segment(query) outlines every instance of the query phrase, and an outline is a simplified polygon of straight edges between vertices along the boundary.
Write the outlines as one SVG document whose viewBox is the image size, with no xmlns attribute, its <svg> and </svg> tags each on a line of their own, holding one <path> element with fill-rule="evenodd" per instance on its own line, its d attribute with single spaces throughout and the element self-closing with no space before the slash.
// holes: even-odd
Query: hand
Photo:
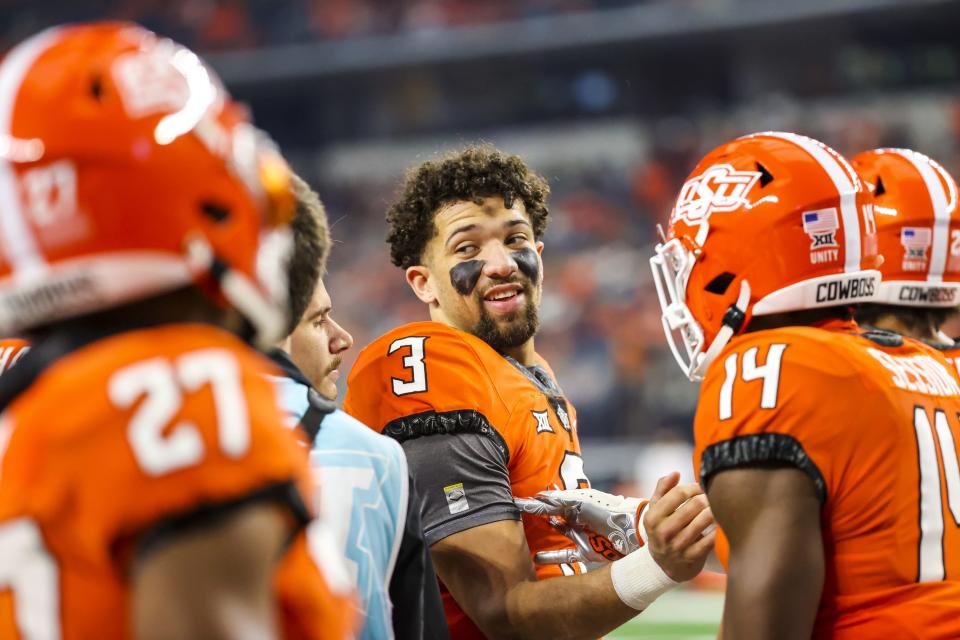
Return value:
<svg viewBox="0 0 960 640">
<path fill-rule="evenodd" d="M 515 498 L 515 503 L 524 513 L 546 516 L 552 526 L 576 543 L 576 548 L 544 551 L 537 553 L 535 560 L 539 564 L 550 564 L 580 562 L 607 562 L 615 560 L 641 547 L 643 543 L 637 532 L 638 516 L 648 501 L 612 495 L 592 489 L 542 491 L 535 498 Z"/>
<path fill-rule="evenodd" d="M 703 491 L 697 484 L 679 484 L 679 473 L 675 472 L 659 479 L 649 504 L 643 516 L 643 524 L 648 537 L 648 543 L 651 556 L 669 577 L 678 582 L 688 581 L 699 574 L 714 543 L 716 533 L 713 516 Z"/>
</svg>

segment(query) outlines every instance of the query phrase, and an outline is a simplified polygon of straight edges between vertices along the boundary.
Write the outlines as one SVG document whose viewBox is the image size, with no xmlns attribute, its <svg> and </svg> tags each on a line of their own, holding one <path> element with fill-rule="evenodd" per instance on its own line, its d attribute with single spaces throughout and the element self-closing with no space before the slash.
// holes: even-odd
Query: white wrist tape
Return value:
<svg viewBox="0 0 960 640">
<path fill-rule="evenodd" d="M 641 511 L 638 521 L 637 532 L 642 541 L 645 547 L 648 543 L 648 536 L 645 527 L 645 521 L 644 523 L 645 516 L 649 509 L 650 503 L 648 502 Z"/>
<path fill-rule="evenodd" d="M 648 547 L 644 546 L 611 564 L 611 578 L 615 591 L 624 604 L 639 611 L 643 610 L 656 600 L 659 596 L 678 584 L 667 575 L 650 555 Z"/>
</svg>

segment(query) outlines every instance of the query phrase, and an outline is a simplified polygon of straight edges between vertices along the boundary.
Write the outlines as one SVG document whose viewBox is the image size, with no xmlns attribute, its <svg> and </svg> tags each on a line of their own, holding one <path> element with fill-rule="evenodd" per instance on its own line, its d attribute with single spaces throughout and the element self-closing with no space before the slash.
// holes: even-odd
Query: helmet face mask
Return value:
<svg viewBox="0 0 960 640">
<path fill-rule="evenodd" d="M 870 195 L 846 160 L 821 143 L 795 134 L 772 132 L 741 137 L 714 150 L 702 160 L 680 191 L 667 232 L 650 262 L 662 312 L 662 326 L 676 361 L 691 380 L 700 379 L 733 336 L 745 329 L 754 316 L 850 305 L 874 300 L 879 287 L 878 256 Z"/>
<path fill-rule="evenodd" d="M 680 367 L 688 377 L 692 376 L 701 363 L 704 350 L 704 336 L 702 328 L 693 315 L 686 303 L 686 291 L 691 271 L 697 258 L 693 251 L 687 249 L 679 238 L 675 238 L 657 245 L 655 249 L 656 254 L 650 258 L 650 264 L 656 289 L 662 312 L 661 320 L 666 338 L 675 359 Z"/>
</svg>

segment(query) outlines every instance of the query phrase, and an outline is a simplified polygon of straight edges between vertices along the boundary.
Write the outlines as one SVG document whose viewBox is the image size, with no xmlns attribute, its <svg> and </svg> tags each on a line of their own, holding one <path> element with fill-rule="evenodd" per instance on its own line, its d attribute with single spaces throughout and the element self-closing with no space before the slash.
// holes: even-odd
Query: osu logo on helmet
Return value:
<svg viewBox="0 0 960 640">
<path fill-rule="evenodd" d="M 701 220 L 705 220 L 714 212 L 727 212 L 735 210 L 744 204 L 746 195 L 754 184 L 762 176 L 758 171 L 737 171 L 730 165 L 722 164 L 710 167 L 702 174 L 688 180 L 682 188 L 673 211 L 673 216 L 690 224 L 696 224 Z"/>
<path fill-rule="evenodd" d="M 674 356 L 688 377 L 698 380 L 733 335 L 745 329 L 754 316 L 872 301 L 876 298 L 879 282 L 876 231 L 871 196 L 849 163 L 829 147 L 813 139 L 791 133 L 769 132 L 740 137 L 713 150 L 698 164 L 680 193 L 667 230 L 650 261 L 661 306 L 663 327 Z"/>
<path fill-rule="evenodd" d="M 99 23 L 46 30 L 11 50 L 0 65 L 0 330 L 8 336 L 26 328 L 96 311 L 194 284 L 220 304 L 233 306 L 247 318 L 264 341 L 272 340 L 285 326 L 287 288 L 283 260 L 290 244 L 287 226 L 295 209 L 288 168 L 268 138 L 251 125 L 244 109 L 232 101 L 216 77 L 194 53 L 135 25 L 124 23 Z"/>
<path fill-rule="evenodd" d="M 942 166 L 925 155 L 906 149 L 876 149 L 858 154 L 853 160 L 853 165 L 873 192 L 880 254 L 885 258 L 880 268 L 883 277 L 877 302 L 897 305 L 921 307 L 952 307 L 960 303 L 960 214 L 958 210 L 958 190 L 956 182 Z"/>
</svg>

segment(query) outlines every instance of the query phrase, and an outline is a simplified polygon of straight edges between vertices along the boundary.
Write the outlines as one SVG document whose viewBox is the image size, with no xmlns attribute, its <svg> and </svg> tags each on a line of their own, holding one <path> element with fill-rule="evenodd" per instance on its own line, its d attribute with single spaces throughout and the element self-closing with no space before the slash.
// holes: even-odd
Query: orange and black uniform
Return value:
<svg viewBox="0 0 960 640">
<path fill-rule="evenodd" d="M 350 373 L 344 409 L 360 421 L 402 442 L 420 500 L 424 532 L 428 544 L 473 527 L 522 516 L 512 502 L 513 496 L 531 496 L 544 489 L 589 487 L 583 471 L 574 409 L 564 397 L 545 361 L 528 368 L 501 354 L 475 336 L 436 322 L 419 322 L 403 326 L 384 335 L 364 349 Z M 574 546 L 540 517 L 524 517 L 523 524 L 531 553 Z M 484 637 L 441 584 L 448 624 L 453 639 Z M 582 572 L 583 566 L 538 566 L 539 578 Z"/>
<path fill-rule="evenodd" d="M 702 389 L 695 422 L 695 466 L 705 487 L 716 473 L 735 468 L 769 464 L 794 466 L 809 476 L 821 500 L 821 527 L 825 564 L 825 579 L 813 637 L 848 639 L 877 638 L 960 638 L 960 476 L 956 457 L 960 432 L 960 386 L 936 351 L 921 343 L 887 332 L 862 330 L 851 322 L 832 321 L 817 327 L 790 327 L 750 333 L 734 338 L 709 368 Z M 720 533 L 717 548 L 723 562 L 727 563 L 728 543 Z"/>
<path fill-rule="evenodd" d="M 291 535 L 298 534 L 278 569 L 278 580 L 297 580 L 299 601 L 277 603 L 289 638 L 343 638 L 353 624 L 343 598 L 332 594 L 306 547 L 302 531 L 309 521 L 309 472 L 303 448 L 284 424 L 271 383 L 264 377 L 271 365 L 234 336 L 207 325 L 180 324 L 137 329 L 109 335 L 86 335 L 78 328 L 40 342 L 0 383 L 0 403 L 4 408 L 0 428 L 0 530 L 0 638 L 59 637 L 68 640 L 130 638 L 131 566 L 163 540 L 259 500 L 273 503 L 290 515 Z"/>
<path fill-rule="evenodd" d="M 17 363 L 24 356 L 29 352 L 30 346 L 26 340 L 13 338 L 0 340 L 0 374 L 5 373 Z"/>
<path fill-rule="evenodd" d="M 947 361 L 952 372 L 960 378 L 960 340 L 956 340 L 954 344 L 949 346 L 939 345 L 929 345 L 940 352 Z"/>
</svg>

